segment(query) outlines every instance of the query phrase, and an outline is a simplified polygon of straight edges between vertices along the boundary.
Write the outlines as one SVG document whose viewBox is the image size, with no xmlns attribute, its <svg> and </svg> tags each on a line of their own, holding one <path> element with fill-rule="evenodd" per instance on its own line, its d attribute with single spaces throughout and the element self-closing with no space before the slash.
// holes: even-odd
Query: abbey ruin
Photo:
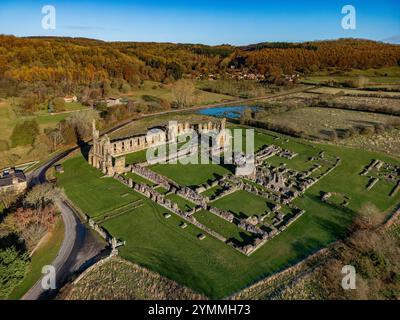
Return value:
<svg viewBox="0 0 400 320">
<path fill-rule="evenodd" d="M 115 174 L 120 174 L 125 172 L 125 159 L 124 155 L 157 146 L 174 143 L 177 143 L 179 136 L 184 135 L 188 136 L 195 135 L 203 140 L 204 136 L 212 138 L 213 142 L 217 148 L 223 148 L 225 143 L 225 134 L 226 118 L 216 121 L 211 121 L 204 123 L 190 124 L 189 122 L 179 123 L 172 121 L 166 126 L 162 126 L 149 129 L 148 134 L 136 135 L 119 139 L 111 140 L 109 136 L 105 135 L 101 137 L 99 132 L 96 128 L 95 122 L 93 120 L 93 145 L 89 152 L 88 160 L 91 165 L 100 170 L 106 175 L 111 177 Z"/>
</svg>

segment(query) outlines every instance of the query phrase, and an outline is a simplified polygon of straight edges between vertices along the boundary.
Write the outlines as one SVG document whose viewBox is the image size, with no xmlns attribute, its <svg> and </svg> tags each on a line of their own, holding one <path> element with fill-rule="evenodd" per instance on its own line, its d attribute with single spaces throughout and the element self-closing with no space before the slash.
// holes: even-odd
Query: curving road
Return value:
<svg viewBox="0 0 400 320">
<path fill-rule="evenodd" d="M 61 213 L 64 225 L 64 238 L 60 249 L 56 258 L 52 263 L 56 270 L 56 283 L 57 289 L 53 290 L 44 290 L 41 284 L 42 276 L 34 285 L 21 299 L 26 300 L 48 299 L 54 297 L 61 287 L 70 279 L 73 274 L 83 270 L 102 256 L 106 250 L 106 245 L 95 236 L 92 231 L 88 229 L 80 219 L 78 213 L 69 205 L 67 200 L 59 198 L 56 202 L 56 204 Z M 182 110 L 170 110 L 142 116 L 143 117 L 158 116 L 156 115 L 193 111 L 204 108 L 210 108 L 220 106 L 226 106 L 239 103 L 243 103 L 274 98 L 304 91 L 309 89 L 313 86 L 287 91 L 283 93 L 275 94 L 263 97 L 218 103 L 210 105 L 196 106 Z M 27 175 L 30 186 L 41 184 L 47 182 L 46 177 L 47 170 L 66 157 L 73 152 L 79 149 L 79 146 L 75 146 L 55 156 Z M 111 133 L 133 121 L 130 119 L 102 133 Z"/>
<path fill-rule="evenodd" d="M 61 213 L 64 225 L 64 238 L 57 256 L 52 263 L 56 271 L 56 290 L 43 290 L 41 283 L 42 276 L 35 284 L 22 298 L 24 300 L 34 300 L 50 298 L 55 295 L 65 282 L 68 281 L 71 275 L 79 270 L 82 265 L 97 257 L 105 249 L 105 245 L 100 243 L 80 220 L 77 214 L 73 209 L 65 200 L 60 198 L 55 203 Z M 77 149 L 79 147 L 74 147 L 56 156 L 32 172 L 27 177 L 31 185 L 41 184 L 46 182 L 46 171 L 56 163 Z"/>
</svg>

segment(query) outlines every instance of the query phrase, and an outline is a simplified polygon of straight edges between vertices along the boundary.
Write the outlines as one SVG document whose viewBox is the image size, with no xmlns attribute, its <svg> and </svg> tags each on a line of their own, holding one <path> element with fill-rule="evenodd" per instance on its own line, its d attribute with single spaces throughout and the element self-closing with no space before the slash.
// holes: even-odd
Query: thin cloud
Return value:
<svg viewBox="0 0 400 320">
<path fill-rule="evenodd" d="M 383 40 L 383 42 L 386 42 L 398 44 L 400 43 L 400 35 L 397 35 L 390 37 Z"/>
<path fill-rule="evenodd" d="M 104 31 L 105 29 L 104 27 L 94 26 L 88 26 L 72 25 L 69 25 L 62 27 L 69 30 L 88 31 Z"/>
</svg>

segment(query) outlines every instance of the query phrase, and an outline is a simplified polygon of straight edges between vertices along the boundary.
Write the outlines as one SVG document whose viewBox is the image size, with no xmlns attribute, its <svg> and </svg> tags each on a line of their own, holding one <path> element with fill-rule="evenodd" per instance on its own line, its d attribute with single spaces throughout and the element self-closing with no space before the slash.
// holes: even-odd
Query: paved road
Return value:
<svg viewBox="0 0 400 320">
<path fill-rule="evenodd" d="M 56 204 L 60 211 L 64 224 L 64 239 L 57 256 L 52 264 L 56 270 L 56 279 L 57 287 L 61 287 L 70 278 L 72 274 L 78 271 L 88 265 L 102 255 L 105 248 L 92 233 L 80 220 L 78 215 L 68 203 L 62 199 L 57 199 Z M 270 99 L 308 90 L 312 87 L 298 89 L 292 90 L 282 93 L 250 99 L 245 99 L 207 105 L 202 105 L 180 110 L 171 110 L 143 116 L 147 117 L 165 114 L 192 111 L 204 108 L 209 108 L 221 106 L 226 106 L 234 104 L 241 104 L 261 100 Z M 31 186 L 44 183 L 46 182 L 46 173 L 48 169 L 71 153 L 79 149 L 79 146 L 75 146 L 57 155 L 27 175 L 28 180 Z M 24 300 L 33 300 L 51 298 L 58 291 L 46 290 L 42 290 L 41 279 L 21 298 Z M 133 121 L 128 120 L 110 129 L 106 130 L 103 134 L 116 131 Z"/>
<path fill-rule="evenodd" d="M 34 300 L 50 298 L 54 296 L 66 281 L 83 266 L 101 255 L 106 246 L 101 242 L 93 234 L 80 220 L 77 213 L 73 209 L 67 202 L 60 198 L 55 203 L 61 213 L 64 225 L 64 238 L 61 246 L 56 258 L 52 263 L 56 271 L 56 290 L 43 290 L 41 283 L 41 278 L 22 298 L 22 300 Z M 46 182 L 46 171 L 56 163 L 74 151 L 79 147 L 74 147 L 56 156 L 29 174 L 27 178 L 29 179 L 31 185 L 41 184 Z"/>
</svg>

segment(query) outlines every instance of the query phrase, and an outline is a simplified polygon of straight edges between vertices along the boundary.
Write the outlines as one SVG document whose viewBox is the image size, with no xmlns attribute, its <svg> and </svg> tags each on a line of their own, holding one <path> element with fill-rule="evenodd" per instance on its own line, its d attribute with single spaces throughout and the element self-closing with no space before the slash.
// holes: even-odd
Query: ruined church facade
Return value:
<svg viewBox="0 0 400 320">
<path fill-rule="evenodd" d="M 168 143 L 172 141 L 177 141 L 177 137 L 184 134 L 189 134 L 194 131 L 199 135 L 207 133 L 214 133 L 217 146 L 222 148 L 225 144 L 225 134 L 226 118 L 217 121 L 202 123 L 192 124 L 188 122 L 183 123 L 171 122 L 166 126 L 150 129 L 147 134 L 133 136 L 111 140 L 107 134 L 101 137 L 99 132 L 96 128 L 94 120 L 93 123 L 93 144 L 89 152 L 88 161 L 94 167 L 100 170 L 105 174 L 109 176 L 123 173 L 125 169 L 125 159 L 124 155 L 135 152 L 147 149 L 151 147 Z"/>
</svg>

